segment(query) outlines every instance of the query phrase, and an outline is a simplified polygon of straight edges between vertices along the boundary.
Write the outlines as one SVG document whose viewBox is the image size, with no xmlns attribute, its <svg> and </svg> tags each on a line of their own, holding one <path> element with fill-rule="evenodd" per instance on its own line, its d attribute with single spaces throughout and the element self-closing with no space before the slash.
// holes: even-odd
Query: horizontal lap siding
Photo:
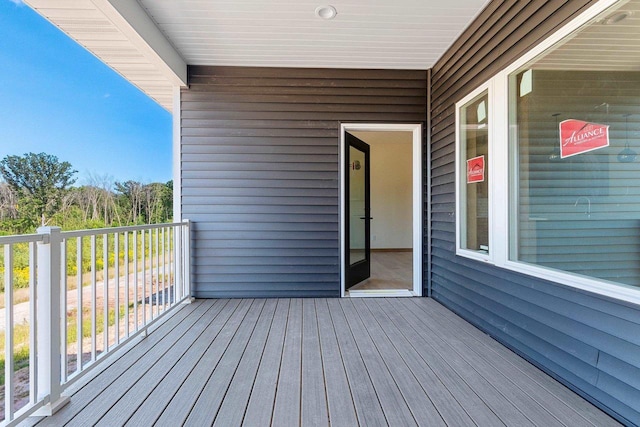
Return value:
<svg viewBox="0 0 640 427">
<path fill-rule="evenodd" d="M 433 297 L 484 330 L 620 419 L 640 424 L 640 317 L 638 307 L 455 256 L 455 103 L 590 5 L 593 1 L 509 1 L 492 1 L 478 18 L 432 69 L 431 134 L 431 276 Z"/>
<path fill-rule="evenodd" d="M 295 69 L 193 66 L 189 70 L 190 87 L 181 93 L 181 125 L 182 215 L 194 222 L 193 276 L 196 297 L 306 297 L 339 296 L 339 186 L 338 155 L 340 122 L 423 123 L 426 116 L 426 71 Z"/>
</svg>

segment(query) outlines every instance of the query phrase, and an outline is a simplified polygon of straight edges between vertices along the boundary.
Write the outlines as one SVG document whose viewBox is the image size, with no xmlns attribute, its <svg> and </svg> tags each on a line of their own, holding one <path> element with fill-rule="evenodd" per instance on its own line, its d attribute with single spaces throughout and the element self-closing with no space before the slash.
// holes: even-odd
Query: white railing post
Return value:
<svg viewBox="0 0 640 427">
<path fill-rule="evenodd" d="M 192 302 L 195 300 L 192 293 L 191 284 L 190 266 L 191 260 L 191 223 L 189 219 L 185 219 L 181 222 L 185 225 L 185 229 L 182 234 L 183 239 L 181 242 L 181 255 L 182 273 L 181 280 L 185 295 L 188 296 L 187 301 Z"/>
<path fill-rule="evenodd" d="M 173 238 L 172 257 L 173 261 L 171 264 L 173 267 L 173 284 L 174 302 L 182 299 L 185 295 L 183 291 L 182 266 L 182 261 L 181 254 L 182 249 L 181 238 L 183 230 L 182 231 L 183 226 L 176 226 L 172 228 L 173 232 Z"/>
<path fill-rule="evenodd" d="M 38 353 L 37 358 L 37 367 L 38 373 L 37 380 L 38 400 L 43 399 L 47 402 L 44 407 L 37 411 L 35 415 L 52 415 L 69 401 L 68 397 L 61 397 L 61 314 L 60 298 L 61 286 L 61 229 L 57 227 L 39 227 L 36 232 L 44 235 L 43 241 L 37 244 L 37 300 L 36 304 L 37 340 Z"/>
</svg>

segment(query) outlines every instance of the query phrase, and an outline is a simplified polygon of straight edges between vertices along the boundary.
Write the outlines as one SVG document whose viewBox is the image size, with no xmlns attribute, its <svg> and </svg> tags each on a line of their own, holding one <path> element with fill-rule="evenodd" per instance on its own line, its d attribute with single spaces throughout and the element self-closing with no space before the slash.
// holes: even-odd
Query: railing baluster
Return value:
<svg viewBox="0 0 640 427">
<path fill-rule="evenodd" d="M 182 255 L 178 249 L 178 248 L 182 247 L 182 231 L 183 227 L 176 227 L 176 231 L 175 238 L 176 244 L 175 267 L 175 277 L 174 281 L 176 289 L 178 289 L 178 296 L 181 300 L 184 296 L 184 288 L 182 278 Z"/>
<path fill-rule="evenodd" d="M 160 230 L 156 228 L 155 233 L 155 257 L 156 279 L 156 291 L 155 298 L 156 316 L 160 315 L 160 295 L 159 297 L 160 289 L 160 261 L 159 240 Z"/>
<path fill-rule="evenodd" d="M 162 299 L 163 311 L 166 311 L 166 307 L 168 298 L 166 287 L 166 242 L 165 240 L 166 236 L 165 232 L 165 228 L 163 226 L 162 231 L 161 241 L 162 251 Z"/>
<path fill-rule="evenodd" d="M 125 299 L 124 308 L 125 306 L 125 329 L 124 333 L 125 337 L 129 337 L 129 326 L 130 322 L 129 303 L 129 233 L 124 231 L 124 277 L 125 281 L 124 283 L 125 289 L 124 293 Z"/>
<path fill-rule="evenodd" d="M 63 383 L 67 381 L 67 368 L 68 364 L 67 345 L 67 311 L 68 306 L 67 295 L 67 240 L 63 238 L 60 244 L 60 276 L 61 280 L 60 287 L 60 299 L 61 315 L 60 319 L 61 351 L 61 380 Z"/>
<path fill-rule="evenodd" d="M 119 245 L 119 239 L 120 233 L 115 233 L 114 236 L 114 308 L 115 316 L 114 327 L 115 335 L 114 339 L 116 344 L 119 344 L 120 340 L 120 324 L 119 320 L 120 308 L 120 292 L 119 285 L 120 281 L 119 272 L 120 272 L 119 265 L 119 258 L 120 254 Z"/>
<path fill-rule="evenodd" d="M 13 283 L 14 279 L 13 244 L 9 243 L 4 246 L 4 270 L 5 316 L 5 336 L 4 349 L 5 357 L 4 376 L 5 382 L 4 386 L 5 412 L 5 420 L 12 420 L 14 415 L 14 375 L 13 371 L 14 367 L 14 346 L 13 337 L 14 333 L 13 320 Z"/>
<path fill-rule="evenodd" d="M 147 318 L 146 289 L 147 284 L 146 275 L 146 249 L 145 251 L 146 241 L 145 230 L 141 230 L 141 247 L 142 257 L 141 261 L 142 267 L 142 323 L 145 326 L 147 322 Z"/>
<path fill-rule="evenodd" d="M 190 270 L 191 253 L 190 252 L 190 231 L 191 225 L 188 219 L 184 222 L 185 228 L 183 231 L 183 257 L 182 261 L 183 273 L 183 279 L 185 296 L 192 297 L 191 293 L 190 282 L 191 279 Z"/>
<path fill-rule="evenodd" d="M 109 308 L 109 259 L 108 252 L 109 254 L 108 241 L 109 241 L 108 234 L 104 233 L 103 236 L 103 303 L 103 353 L 107 352 L 109 348 L 109 328 L 108 324 Z"/>
<path fill-rule="evenodd" d="M 186 292 L 184 280 L 185 274 L 185 270 L 186 266 L 184 264 L 184 258 L 186 249 L 185 245 L 185 241 L 186 227 L 180 227 L 180 249 L 179 253 L 180 261 L 180 279 L 182 296 L 183 298 L 188 296 L 188 293 Z"/>
<path fill-rule="evenodd" d="M 30 311 L 30 341 L 29 368 L 30 404 L 34 405 L 37 401 L 38 390 L 36 378 L 38 377 L 37 360 L 37 321 L 36 317 L 37 287 L 36 283 L 37 279 L 37 259 L 36 242 L 29 242 L 29 289 L 30 299 L 29 303 Z"/>
<path fill-rule="evenodd" d="M 178 300 L 177 274 L 176 253 L 176 232 L 179 228 L 174 226 L 175 227 L 171 227 L 170 240 L 171 238 L 170 257 L 170 263 L 172 275 L 172 279 L 170 282 L 173 287 L 172 296 L 174 305 Z"/>
<path fill-rule="evenodd" d="M 166 250 L 167 264 L 168 262 L 167 269 L 168 273 L 167 278 L 167 290 L 168 294 L 169 308 L 175 300 L 175 296 L 173 295 L 174 287 L 172 287 L 173 268 L 172 259 L 172 248 L 173 250 L 172 241 L 172 235 L 173 229 L 167 226 L 166 230 L 167 246 Z"/>
<path fill-rule="evenodd" d="M 149 303 L 150 319 L 153 320 L 154 318 L 154 313 L 153 304 L 154 306 L 153 297 L 153 284 L 154 280 L 153 269 L 153 230 L 149 230 L 149 254 L 148 252 L 149 263 L 150 281 L 149 286 L 150 286 L 149 293 Z"/>
<path fill-rule="evenodd" d="M 91 361 L 95 363 L 97 356 L 97 236 L 92 234 L 91 239 L 91 292 Z"/>
<path fill-rule="evenodd" d="M 76 372 L 82 371 L 83 367 L 82 359 L 83 353 L 83 237 L 81 236 L 77 238 L 76 246 L 77 245 L 76 257 L 77 279 L 77 307 L 76 326 L 77 330 L 76 337 L 76 343 L 77 347 L 76 352 Z"/>
<path fill-rule="evenodd" d="M 138 331 L 139 327 L 138 306 L 138 289 L 139 285 L 138 278 L 139 278 L 138 271 L 138 251 L 137 244 L 138 246 L 137 235 L 138 235 L 137 231 L 133 231 L 133 254 L 134 286 L 134 311 L 135 331 Z"/>
</svg>

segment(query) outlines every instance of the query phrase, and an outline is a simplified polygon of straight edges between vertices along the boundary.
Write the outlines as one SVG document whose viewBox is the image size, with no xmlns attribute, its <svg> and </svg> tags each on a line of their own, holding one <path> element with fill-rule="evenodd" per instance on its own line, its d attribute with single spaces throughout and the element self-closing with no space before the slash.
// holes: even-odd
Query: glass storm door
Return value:
<svg viewBox="0 0 640 427">
<path fill-rule="evenodd" d="M 345 189 L 346 196 L 345 211 L 346 235 L 344 240 L 346 247 L 346 285 L 347 289 L 370 277 L 370 220 L 370 180 L 369 145 L 347 132 L 346 136 Z"/>
</svg>

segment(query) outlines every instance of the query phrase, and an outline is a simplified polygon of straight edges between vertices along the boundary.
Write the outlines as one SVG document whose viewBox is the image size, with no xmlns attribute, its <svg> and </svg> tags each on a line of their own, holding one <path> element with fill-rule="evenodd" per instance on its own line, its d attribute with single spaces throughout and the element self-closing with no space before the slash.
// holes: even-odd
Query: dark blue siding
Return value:
<svg viewBox="0 0 640 427">
<path fill-rule="evenodd" d="M 430 189 L 431 211 L 431 284 L 433 297 L 624 422 L 640 424 L 640 307 L 459 257 L 455 255 L 455 181 L 454 172 L 455 152 L 455 103 L 592 3 L 588 1 L 554 2 L 522 2 L 512 1 L 493 1 L 436 65 L 432 71 L 431 130 L 431 174 Z"/>
<path fill-rule="evenodd" d="M 340 296 L 338 205 L 339 201 L 338 156 L 340 122 L 422 123 L 426 116 L 426 71 L 294 69 L 195 66 L 189 68 L 190 88 L 181 93 L 181 128 L 182 216 L 192 220 L 194 229 L 193 272 L 195 296 L 205 298 L 240 297 L 334 297 Z"/>
</svg>

